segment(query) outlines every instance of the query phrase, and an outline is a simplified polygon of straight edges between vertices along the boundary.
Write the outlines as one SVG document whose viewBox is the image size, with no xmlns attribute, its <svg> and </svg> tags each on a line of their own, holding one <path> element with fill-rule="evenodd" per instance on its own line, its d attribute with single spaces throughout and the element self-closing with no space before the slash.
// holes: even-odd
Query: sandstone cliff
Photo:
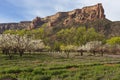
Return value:
<svg viewBox="0 0 120 80">
<path fill-rule="evenodd" d="M 44 23 L 47 23 L 49 27 L 50 26 L 55 26 L 61 22 L 63 23 L 60 25 L 64 25 L 64 26 L 69 24 L 73 22 L 78 23 L 86 23 L 88 21 L 93 21 L 97 19 L 104 19 L 105 17 L 104 12 L 104 8 L 103 10 L 102 4 L 99 3 L 99 4 L 92 6 L 84 7 L 81 9 L 76 9 L 72 11 L 66 12 L 59 12 L 54 15 L 43 18 L 37 17 L 34 19 L 32 20 L 34 21 L 22 21 L 19 23 L 6 23 L 0 24 L 0 33 L 4 31 L 4 30 L 11 29 L 30 29 L 28 30 L 39 27 L 40 26 Z"/>
<path fill-rule="evenodd" d="M 45 23 L 45 25 L 46 23 L 48 28 L 51 27 L 54 29 L 55 27 L 55 30 L 60 28 L 67 27 L 79 26 L 83 25 L 81 26 L 86 26 L 86 28 L 89 27 L 94 27 L 96 30 L 97 31 L 101 33 L 106 35 L 107 36 L 120 36 L 120 23 L 118 22 L 113 22 L 105 18 L 104 9 L 101 3 L 98 3 L 98 4 L 91 6 L 84 7 L 81 9 L 76 9 L 72 11 L 66 12 L 59 12 L 54 15 L 50 16 L 48 16 L 44 18 L 37 17 L 31 21 L 22 21 L 19 23 L 4 23 L 0 24 L 0 33 L 1 33 L 6 30 L 13 29 L 25 29 L 29 30 L 40 27 L 41 26 Z"/>
<path fill-rule="evenodd" d="M 1 23 L 0 26 L 0 33 L 4 32 L 5 30 L 18 29 L 27 29 L 28 27 L 29 25 L 30 27 L 31 21 L 22 21 L 19 23 Z"/>
<path fill-rule="evenodd" d="M 93 21 L 97 19 L 105 19 L 104 10 L 102 6 L 103 5 L 99 3 L 99 4 L 92 6 L 83 7 L 82 9 L 76 9 L 72 11 L 66 12 L 59 12 L 52 16 L 46 17 L 45 20 L 47 20 L 49 24 L 49 26 L 53 26 L 57 24 L 61 21 L 63 21 L 63 25 L 66 25 L 72 23 L 70 22 L 81 23 L 85 23 L 89 21 Z"/>
</svg>

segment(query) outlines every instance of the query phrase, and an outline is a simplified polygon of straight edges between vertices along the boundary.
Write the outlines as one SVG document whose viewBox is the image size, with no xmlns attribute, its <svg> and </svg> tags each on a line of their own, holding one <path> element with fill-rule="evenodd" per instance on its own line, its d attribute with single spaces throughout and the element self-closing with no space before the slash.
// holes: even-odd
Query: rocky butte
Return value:
<svg viewBox="0 0 120 80">
<path fill-rule="evenodd" d="M 120 34 L 120 23 L 119 21 L 113 22 L 107 19 L 106 18 L 104 13 L 104 9 L 101 3 L 99 3 L 97 4 L 92 6 L 88 6 L 84 7 L 81 9 L 76 9 L 72 11 L 64 12 L 59 12 L 54 15 L 50 16 L 48 16 L 44 18 L 37 17 L 31 21 L 22 21 L 19 23 L 1 23 L 0 26 L 0 33 L 4 32 L 5 30 L 14 29 L 25 29 L 30 30 L 32 29 L 41 27 L 44 24 L 48 24 L 46 25 L 49 29 L 49 27 L 56 28 L 70 27 L 77 26 L 81 26 L 81 25 L 86 27 L 86 28 L 90 27 L 94 27 L 96 30 L 97 31 L 109 37 L 114 36 L 119 36 Z"/>
<path fill-rule="evenodd" d="M 63 24 L 66 25 L 72 23 L 70 22 L 82 23 L 86 23 L 88 21 L 93 21 L 97 19 L 105 19 L 104 10 L 102 6 L 103 5 L 99 3 L 99 4 L 92 6 L 84 7 L 81 9 L 76 9 L 72 11 L 68 12 L 59 12 L 56 14 L 52 16 L 46 18 L 46 20 L 48 20 L 50 24 L 50 26 L 52 26 L 56 24 L 58 24 L 56 23 L 63 19 Z"/>
</svg>

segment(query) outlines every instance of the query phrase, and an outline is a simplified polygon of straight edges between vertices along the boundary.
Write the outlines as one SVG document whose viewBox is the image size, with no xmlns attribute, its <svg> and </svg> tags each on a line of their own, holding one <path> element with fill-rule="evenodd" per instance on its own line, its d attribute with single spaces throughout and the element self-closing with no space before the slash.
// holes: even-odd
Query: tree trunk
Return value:
<svg viewBox="0 0 120 80">
<path fill-rule="evenodd" d="M 22 57 L 24 52 L 23 50 L 19 50 L 20 57 Z"/>
<path fill-rule="evenodd" d="M 81 55 L 82 57 L 83 55 L 83 50 L 80 51 Z"/>
<path fill-rule="evenodd" d="M 9 50 L 6 50 L 6 54 L 8 54 L 10 59 L 12 59 L 12 55 L 10 54 Z"/>
<path fill-rule="evenodd" d="M 9 50 L 7 49 L 5 49 L 5 54 L 7 55 L 8 54 L 9 56 Z"/>
<path fill-rule="evenodd" d="M 2 53 L 5 54 L 5 50 L 3 48 Z"/>
<path fill-rule="evenodd" d="M 83 56 L 83 52 L 81 50 L 81 56 Z"/>
<path fill-rule="evenodd" d="M 24 52 L 20 52 L 20 57 L 22 57 L 23 53 Z"/>
<path fill-rule="evenodd" d="M 31 54 L 32 52 L 33 51 L 28 51 L 28 54 Z"/>
<path fill-rule="evenodd" d="M 93 50 L 93 54 L 95 57 L 96 53 L 96 52 L 97 51 Z"/>
<path fill-rule="evenodd" d="M 8 52 L 9 57 L 10 61 L 12 59 L 12 55 Z"/>
<path fill-rule="evenodd" d="M 17 49 L 15 49 L 13 50 L 14 54 L 17 54 Z"/>
<path fill-rule="evenodd" d="M 65 53 L 67 54 L 67 58 L 69 58 L 69 52 Z"/>
<path fill-rule="evenodd" d="M 7 55 L 8 54 L 8 50 L 7 49 L 3 49 L 2 52 L 3 54 Z"/>
<path fill-rule="evenodd" d="M 102 49 L 101 54 L 102 57 L 104 53 L 104 52 Z"/>
<path fill-rule="evenodd" d="M 71 52 L 67 51 L 65 52 L 67 56 L 67 58 L 69 58 L 69 53 Z"/>
</svg>

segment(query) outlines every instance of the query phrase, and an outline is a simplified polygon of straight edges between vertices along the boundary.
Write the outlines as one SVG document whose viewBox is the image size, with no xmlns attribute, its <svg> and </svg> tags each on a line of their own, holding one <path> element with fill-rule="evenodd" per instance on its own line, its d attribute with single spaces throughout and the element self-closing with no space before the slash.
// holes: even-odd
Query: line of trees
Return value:
<svg viewBox="0 0 120 80">
<path fill-rule="evenodd" d="M 11 60 L 12 56 L 13 53 L 16 54 L 18 53 L 21 57 L 23 55 L 25 51 L 29 51 L 27 52 L 34 51 L 39 51 L 43 49 L 45 47 L 43 42 L 41 41 L 43 40 L 33 40 L 33 39 L 26 36 L 22 36 L 11 34 L 1 34 L 0 37 L 0 48 L 3 54 L 9 55 L 9 56 Z"/>
<path fill-rule="evenodd" d="M 120 51 L 120 37 L 113 37 L 109 39 L 105 38 L 105 36 L 104 35 L 97 32 L 96 32 L 94 28 L 87 28 L 87 29 L 84 27 L 74 27 L 63 29 L 61 29 L 53 34 L 52 31 L 47 29 L 47 33 L 46 30 L 44 29 L 46 29 L 44 25 L 43 27 L 31 31 L 23 30 L 19 30 L 15 31 L 11 30 L 5 31 L 4 34 L 0 35 L 0 48 L 4 54 L 8 53 L 7 54 L 12 52 L 15 53 L 19 53 L 21 57 L 23 53 L 24 54 L 25 51 L 31 52 L 32 51 L 40 51 L 44 48 L 45 48 L 49 51 L 64 51 L 69 58 L 69 52 L 74 51 L 80 52 L 81 56 L 82 56 L 84 52 L 92 52 L 94 55 L 99 52 L 102 56 L 104 52 L 113 53 L 119 53 Z M 28 35 L 29 36 L 24 36 L 24 35 Z M 8 34 L 9 33 L 11 34 Z M 31 37 L 33 38 L 30 38 Z"/>
<path fill-rule="evenodd" d="M 112 38 L 106 41 L 109 41 L 105 44 L 104 44 L 100 41 L 92 41 L 88 42 L 84 45 L 81 46 L 69 45 L 64 46 L 66 45 L 61 45 L 60 48 L 60 50 L 66 53 L 66 57 L 69 58 L 70 52 L 76 52 L 80 53 L 81 56 L 83 56 L 84 52 L 91 53 L 95 56 L 97 53 L 101 54 L 102 57 L 104 54 L 104 53 L 108 53 L 111 54 L 109 53 L 116 54 L 118 53 L 119 55 L 120 51 L 120 43 L 118 43 L 120 40 L 119 38 L 119 40 L 117 39 L 118 40 L 114 39 L 117 37 L 113 37 L 115 38 Z M 112 45 L 111 45 L 111 41 L 115 43 L 112 43 Z"/>
</svg>

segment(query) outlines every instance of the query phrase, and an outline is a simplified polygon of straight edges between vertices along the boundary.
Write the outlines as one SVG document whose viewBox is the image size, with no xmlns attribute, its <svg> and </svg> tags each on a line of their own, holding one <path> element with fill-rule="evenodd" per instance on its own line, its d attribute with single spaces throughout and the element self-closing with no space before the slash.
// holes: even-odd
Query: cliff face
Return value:
<svg viewBox="0 0 120 80">
<path fill-rule="evenodd" d="M 22 21 L 19 23 L 1 23 L 0 26 L 0 33 L 4 32 L 6 30 L 21 29 L 27 29 L 28 27 L 29 25 L 30 27 L 31 21 Z"/>
<path fill-rule="evenodd" d="M 105 17 L 104 12 L 104 8 L 103 10 L 102 4 L 98 4 L 93 6 L 84 7 L 81 9 L 76 9 L 72 11 L 66 12 L 59 12 L 54 15 L 50 16 L 49 16 L 45 18 L 36 17 L 36 18 L 32 20 L 34 21 L 22 21 L 19 23 L 6 23 L 0 24 L 0 32 L 1 34 L 4 30 L 15 29 L 26 29 L 30 30 L 36 28 L 40 26 L 44 23 L 47 23 L 49 27 L 50 26 L 54 26 L 53 27 L 60 23 L 61 22 L 63 26 L 70 24 L 71 22 L 80 23 L 86 23 L 88 21 L 93 21 L 97 19 L 104 19 Z"/>
<path fill-rule="evenodd" d="M 68 11 L 68 15 L 69 15 L 67 19 L 65 19 L 64 24 L 66 24 L 70 22 L 72 21 L 70 20 L 74 20 L 75 22 L 82 23 L 86 23 L 88 21 L 93 21 L 97 19 L 105 19 L 104 10 L 102 6 L 102 4 L 97 4 L 97 5 L 86 7 L 85 7 L 81 9 L 77 9 L 73 11 L 69 12 Z"/>
<path fill-rule="evenodd" d="M 63 21 L 63 25 L 66 25 L 72 23 L 70 22 L 81 23 L 85 23 L 89 21 L 93 21 L 97 19 L 105 19 L 104 10 L 102 6 L 103 5 L 99 3 L 99 4 L 92 6 L 84 7 L 81 9 L 76 9 L 72 11 L 68 12 L 59 12 L 52 16 L 46 17 L 44 20 L 48 21 L 49 25 L 49 26 L 53 26 L 57 24 L 61 21 Z"/>
<path fill-rule="evenodd" d="M 105 18 L 104 10 L 102 4 L 101 3 L 91 6 L 84 7 L 81 9 L 76 9 L 72 11 L 66 12 L 59 12 L 54 15 L 43 18 L 37 17 L 31 21 L 22 21 L 19 23 L 6 23 L 0 24 L 0 33 L 1 33 L 6 30 L 13 29 L 27 29 L 29 30 L 40 27 L 42 25 L 45 23 L 46 23 L 48 28 L 50 27 L 54 28 L 69 27 L 78 26 L 82 25 L 87 27 L 94 27 L 96 30 L 97 31 L 101 33 L 106 35 L 107 36 L 120 36 L 120 24 L 119 22 L 115 22 L 109 21 L 109 20 Z"/>
</svg>

